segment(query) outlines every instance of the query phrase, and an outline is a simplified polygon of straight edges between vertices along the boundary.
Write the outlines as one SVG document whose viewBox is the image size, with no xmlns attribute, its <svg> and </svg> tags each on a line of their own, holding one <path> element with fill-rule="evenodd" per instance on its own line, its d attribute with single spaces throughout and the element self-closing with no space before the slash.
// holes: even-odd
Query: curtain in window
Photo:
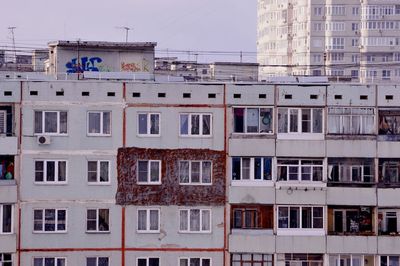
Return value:
<svg viewBox="0 0 400 266">
<path fill-rule="evenodd" d="M 157 182 L 161 180 L 159 180 L 160 170 L 160 164 L 157 160 L 157 162 L 150 162 L 150 181 L 153 182 Z"/>
<path fill-rule="evenodd" d="M 104 112 L 103 115 L 103 133 L 106 134 L 111 134 L 111 112 Z"/>
<path fill-rule="evenodd" d="M 251 159 L 249 158 L 242 158 L 242 180 L 250 180 L 250 175 Z"/>
<path fill-rule="evenodd" d="M 43 229 L 43 211 L 41 210 L 34 210 L 34 231 L 42 231 Z"/>
<path fill-rule="evenodd" d="M 328 118 L 328 132 L 332 134 L 338 134 L 342 133 L 340 122 L 340 116 L 336 115 L 329 115 Z"/>
<path fill-rule="evenodd" d="M 146 230 L 147 224 L 147 211 L 145 210 L 138 210 L 138 230 Z"/>
<path fill-rule="evenodd" d="M 352 116 L 351 119 L 351 134 L 355 134 L 357 135 L 361 134 L 365 134 L 364 130 L 361 129 L 361 116 Z"/>
<path fill-rule="evenodd" d="M 101 127 L 100 122 L 101 118 L 101 113 L 89 113 L 89 133 L 97 133 L 97 134 L 101 133 L 100 130 Z"/>
<path fill-rule="evenodd" d="M 148 168 L 148 161 L 139 161 L 138 164 L 138 182 L 147 182 Z"/>
<path fill-rule="evenodd" d="M 108 231 L 109 229 L 109 210 L 107 209 L 99 209 L 99 231 Z"/>
<path fill-rule="evenodd" d="M 46 168 L 47 172 L 46 181 L 54 182 L 55 180 L 55 161 L 47 161 L 46 164 L 47 167 Z"/>
<path fill-rule="evenodd" d="M 66 230 L 66 211 L 64 210 L 58 210 L 57 213 L 57 230 L 64 231 L 62 230 Z"/>
<path fill-rule="evenodd" d="M 57 112 L 45 112 L 45 133 L 57 133 Z"/>
<path fill-rule="evenodd" d="M 159 115 L 157 114 L 152 114 L 150 115 L 151 123 L 150 134 L 159 134 Z"/>
<path fill-rule="evenodd" d="M 189 161 L 180 161 L 179 164 L 179 173 L 180 183 L 189 183 Z"/>
<path fill-rule="evenodd" d="M 12 229 L 12 222 L 11 224 L 12 218 L 12 205 L 3 205 L 3 211 L 2 215 L 3 215 L 2 227 L 3 233 L 11 233 Z"/>
<path fill-rule="evenodd" d="M 286 108 L 279 108 L 278 111 L 278 133 L 287 133 L 288 131 L 288 109 Z"/>
<path fill-rule="evenodd" d="M 200 264 L 200 258 L 191 258 L 190 261 L 190 266 L 203 266 L 201 265 Z"/>
<path fill-rule="evenodd" d="M 200 211 L 202 212 L 202 231 L 209 231 L 211 226 L 210 225 L 210 211 L 208 210 L 204 210 Z"/>
<path fill-rule="evenodd" d="M 207 162 L 202 162 L 202 183 L 211 183 L 211 162 L 205 161 Z"/>
<path fill-rule="evenodd" d="M 298 132 L 298 124 L 299 110 L 297 109 L 290 109 L 290 119 L 289 132 L 294 132 L 294 133 Z"/>
<path fill-rule="evenodd" d="M 191 115 L 191 134 L 194 135 L 199 135 L 200 133 L 200 115 Z"/>
<path fill-rule="evenodd" d="M 190 231 L 200 231 L 200 210 L 198 209 L 194 209 L 190 210 Z"/>
<path fill-rule="evenodd" d="M 47 231 L 55 231 L 55 226 L 56 214 L 55 209 L 46 209 L 45 212 L 45 226 L 44 230 Z"/>
<path fill-rule="evenodd" d="M 100 182 L 108 182 L 109 178 L 109 163 L 107 162 L 100 162 Z"/>
<path fill-rule="evenodd" d="M 211 116 L 209 115 L 203 115 L 202 123 L 203 129 L 201 130 L 203 130 L 202 134 L 205 135 L 210 135 L 211 133 Z"/>
<path fill-rule="evenodd" d="M 58 179 L 57 181 L 63 182 L 61 181 L 66 181 L 66 161 L 59 161 L 58 164 Z"/>
<path fill-rule="evenodd" d="M 234 108 L 234 132 L 241 133 L 245 132 L 244 131 L 244 108 Z"/>
<path fill-rule="evenodd" d="M 367 134 L 374 134 L 374 117 L 373 115 L 367 115 L 369 116 L 364 116 L 362 117 L 362 121 L 364 132 L 362 133 Z"/>
<path fill-rule="evenodd" d="M 199 183 L 200 181 L 200 162 L 191 162 L 191 182 L 194 183 Z"/>
<path fill-rule="evenodd" d="M 258 133 L 259 117 L 259 109 L 257 108 L 248 108 L 246 117 L 247 131 L 249 133 Z"/>
<path fill-rule="evenodd" d="M 97 180 L 97 161 L 88 161 L 88 182 L 96 182 Z"/>
<path fill-rule="evenodd" d="M 34 128 L 34 133 L 43 133 L 42 130 L 42 118 L 43 112 L 39 111 L 35 111 Z"/>
<path fill-rule="evenodd" d="M 322 113 L 323 113 L 322 109 L 313 109 L 313 123 L 312 121 L 313 127 L 313 133 L 322 133 L 323 131 L 323 117 Z"/>
<path fill-rule="evenodd" d="M 147 114 L 139 114 L 138 117 L 138 124 L 139 128 L 138 133 L 141 134 L 147 134 Z"/>
<path fill-rule="evenodd" d="M 65 134 L 67 133 L 67 112 L 60 112 L 60 132 L 58 133 Z"/>
<path fill-rule="evenodd" d="M 185 114 L 181 114 L 183 115 L 180 115 L 180 134 L 185 135 L 189 134 L 188 133 L 188 124 L 189 116 Z"/>
<path fill-rule="evenodd" d="M 188 229 L 188 210 L 180 210 L 180 230 L 183 231 L 187 231 Z"/>
<path fill-rule="evenodd" d="M 160 229 L 158 227 L 159 216 L 158 218 L 159 214 L 159 211 L 157 210 L 150 210 L 150 230 L 156 230 Z"/>
</svg>

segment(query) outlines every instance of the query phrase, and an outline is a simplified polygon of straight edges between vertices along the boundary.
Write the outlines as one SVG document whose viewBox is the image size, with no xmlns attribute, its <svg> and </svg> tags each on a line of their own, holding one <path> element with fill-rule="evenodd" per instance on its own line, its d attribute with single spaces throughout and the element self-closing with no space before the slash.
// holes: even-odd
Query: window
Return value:
<svg viewBox="0 0 400 266">
<path fill-rule="evenodd" d="M 66 232 L 67 230 L 66 225 L 67 213 L 66 209 L 35 209 L 34 212 L 34 232 Z"/>
<path fill-rule="evenodd" d="M 34 262 L 34 266 L 66 266 L 66 258 L 50 257 L 39 257 L 41 258 L 36 257 L 33 261 Z"/>
<path fill-rule="evenodd" d="M 333 222 L 333 233 L 330 229 L 330 234 L 341 234 L 345 233 L 348 234 L 352 234 L 367 233 L 372 234 L 372 219 L 373 221 L 372 211 L 371 207 L 353 207 L 355 208 L 339 209 L 332 209 L 327 212 L 333 212 L 333 220 L 334 221 L 329 221 L 329 225 L 332 225 Z"/>
<path fill-rule="evenodd" d="M 261 108 L 233 108 L 234 116 L 234 133 L 273 133 L 273 113 L 272 108 Z"/>
<path fill-rule="evenodd" d="M 359 39 L 358 38 L 354 38 L 350 41 L 352 42 L 352 47 L 358 47 L 359 45 Z"/>
<path fill-rule="evenodd" d="M 346 108 L 336 107 L 334 108 L 328 108 L 328 133 L 333 134 L 348 134 L 357 135 L 374 134 L 374 108 Z"/>
<path fill-rule="evenodd" d="M 160 134 L 160 114 L 158 113 L 139 113 L 138 116 L 138 134 L 141 135 L 159 136 Z"/>
<path fill-rule="evenodd" d="M 267 206 L 257 205 L 253 206 L 249 205 L 231 205 L 232 213 L 231 211 L 232 219 L 231 225 L 233 229 L 273 229 L 273 206 Z"/>
<path fill-rule="evenodd" d="M 374 183 L 374 174 L 373 159 L 328 159 L 328 177 L 329 183 L 350 183 L 354 184 L 361 183 Z"/>
<path fill-rule="evenodd" d="M 323 181 L 323 160 L 304 159 L 300 160 L 294 159 L 278 159 L 277 164 L 278 173 L 277 174 L 278 181 Z"/>
<path fill-rule="evenodd" d="M 140 184 L 161 184 L 161 161 L 157 160 L 139 160 L 138 163 L 138 175 L 137 173 L 138 178 L 137 182 Z"/>
<path fill-rule="evenodd" d="M 180 184 L 211 184 L 212 178 L 212 161 L 179 161 L 179 172 Z"/>
<path fill-rule="evenodd" d="M 35 163 L 35 182 L 42 183 L 66 183 L 67 177 L 67 161 L 59 160 L 36 160 Z"/>
<path fill-rule="evenodd" d="M 280 206 L 278 208 L 278 228 L 283 229 L 293 229 L 297 228 L 306 229 L 323 229 L 324 219 L 323 207 L 308 207 L 303 206 L 299 207 L 290 206 L 286 207 Z"/>
<path fill-rule="evenodd" d="M 390 80 L 391 75 L 391 71 L 389 70 L 382 70 L 382 79 L 385 80 Z"/>
<path fill-rule="evenodd" d="M 352 30 L 355 31 L 359 30 L 359 24 L 357 23 L 352 23 Z"/>
<path fill-rule="evenodd" d="M 12 180 L 15 178 L 14 173 L 14 156 L 4 155 L 0 155 L 0 180 Z"/>
<path fill-rule="evenodd" d="M 273 255 L 269 254 L 249 253 L 242 253 L 244 254 L 238 253 L 232 253 L 231 258 L 232 266 L 240 266 L 244 265 L 249 266 L 271 266 L 274 264 L 273 259 Z"/>
<path fill-rule="evenodd" d="M 304 266 L 323 266 L 324 264 L 324 255 L 322 254 L 300 254 L 302 253 L 292 254 L 286 253 L 285 255 L 284 253 L 284 258 L 280 258 L 279 254 L 278 257 L 278 264 L 280 260 L 284 260 L 284 265 L 291 265 L 295 266 L 299 265 Z"/>
<path fill-rule="evenodd" d="M 323 109 L 319 108 L 308 108 L 304 109 L 292 108 L 278 108 L 278 133 L 322 133 L 323 123 Z"/>
<path fill-rule="evenodd" d="M 359 63 L 359 55 L 355 54 L 353 54 L 352 57 L 352 63 Z"/>
<path fill-rule="evenodd" d="M 398 186 L 400 183 L 400 160 L 398 159 L 392 158 L 394 159 L 379 159 L 379 180 L 381 185 L 390 186 Z"/>
<path fill-rule="evenodd" d="M 358 78 L 359 76 L 359 70 L 351 70 L 351 77 L 354 78 Z"/>
<path fill-rule="evenodd" d="M 256 157 L 252 158 L 248 157 L 232 157 L 232 180 L 243 181 L 259 181 L 272 180 L 272 158 L 266 157 Z"/>
<path fill-rule="evenodd" d="M 159 258 L 138 258 L 137 261 L 137 266 L 158 266 L 160 265 L 159 260 Z"/>
<path fill-rule="evenodd" d="M 34 128 L 34 134 L 51 134 L 58 135 L 67 134 L 67 111 L 34 111 L 34 119 L 35 123 Z"/>
<path fill-rule="evenodd" d="M 314 7 L 314 15 L 319 16 L 323 15 L 322 14 L 322 7 Z"/>
<path fill-rule="evenodd" d="M 0 253 L 0 265 L 3 266 L 12 266 L 13 264 L 12 254 L 10 253 Z"/>
<path fill-rule="evenodd" d="M 400 111 L 398 110 L 379 110 L 379 129 L 378 134 L 381 135 L 400 135 Z"/>
<path fill-rule="evenodd" d="M 345 46 L 345 41 L 343 37 L 331 37 L 330 39 L 329 37 L 327 44 L 328 42 L 327 49 L 332 50 L 343 50 Z"/>
<path fill-rule="evenodd" d="M 192 114 L 180 114 L 180 135 L 185 136 L 211 136 L 212 128 L 212 115 L 210 114 L 190 113 Z"/>
<path fill-rule="evenodd" d="M 107 257 L 87 257 L 86 260 L 86 266 L 109 266 L 109 258 Z"/>
<path fill-rule="evenodd" d="M 92 184 L 95 183 L 109 183 L 110 181 L 109 177 L 110 167 L 110 162 L 108 161 L 104 161 L 100 160 L 98 161 L 88 161 L 88 172 L 87 178 L 88 176 L 88 182 Z"/>
<path fill-rule="evenodd" d="M 12 205 L 8 204 L 2 204 L 4 205 L 0 205 L 0 216 L 1 220 L 0 229 L 0 234 L 11 234 L 13 231 L 12 224 L 13 226 L 13 209 Z"/>
<path fill-rule="evenodd" d="M 329 265 L 336 266 L 366 266 L 370 264 L 366 262 L 373 262 L 374 260 L 374 256 L 353 255 L 351 254 L 340 254 L 336 255 L 329 255 Z"/>
<path fill-rule="evenodd" d="M 354 15 L 358 15 L 359 13 L 359 7 L 352 7 L 352 14 Z"/>
<path fill-rule="evenodd" d="M 155 233 L 159 232 L 160 228 L 160 210 L 158 209 L 139 209 L 137 213 L 138 213 L 137 220 L 137 231 L 141 233 Z"/>
<path fill-rule="evenodd" d="M 380 266 L 395 266 L 400 265 L 400 256 L 380 256 Z"/>
<path fill-rule="evenodd" d="M 0 110 L 0 134 L 6 134 L 7 117 L 7 111 L 5 110 Z"/>
<path fill-rule="evenodd" d="M 88 128 L 87 130 L 88 136 L 94 136 L 111 135 L 111 112 L 107 111 L 101 111 L 103 112 L 97 111 L 92 111 L 88 112 Z"/>
<path fill-rule="evenodd" d="M 110 231 L 109 226 L 109 209 L 88 209 L 87 212 L 87 226 L 86 228 L 87 232 L 108 232 Z"/>
<path fill-rule="evenodd" d="M 379 234 L 382 235 L 398 235 L 400 230 L 398 226 L 398 210 L 394 209 L 383 209 L 385 210 L 380 210 L 378 214 L 378 219 L 379 223 L 378 224 L 379 230 Z"/>
<path fill-rule="evenodd" d="M 207 209 L 182 209 L 178 212 L 180 212 L 180 232 L 184 232 L 189 233 L 197 232 L 201 233 L 206 232 L 211 232 L 211 210 Z"/>
<path fill-rule="evenodd" d="M 211 259 L 209 258 L 180 258 L 179 261 L 179 266 L 211 266 Z"/>
</svg>

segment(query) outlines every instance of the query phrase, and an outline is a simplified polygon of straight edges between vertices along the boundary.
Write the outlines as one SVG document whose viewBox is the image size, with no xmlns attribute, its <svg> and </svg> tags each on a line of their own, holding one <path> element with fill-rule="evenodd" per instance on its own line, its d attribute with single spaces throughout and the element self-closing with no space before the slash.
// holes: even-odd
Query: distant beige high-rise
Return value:
<svg viewBox="0 0 400 266">
<path fill-rule="evenodd" d="M 391 82 L 400 80 L 400 0 L 258 0 L 258 62 L 260 66 L 260 77 L 290 75 L 322 75 L 351 77 L 353 81 L 368 82 Z"/>
</svg>

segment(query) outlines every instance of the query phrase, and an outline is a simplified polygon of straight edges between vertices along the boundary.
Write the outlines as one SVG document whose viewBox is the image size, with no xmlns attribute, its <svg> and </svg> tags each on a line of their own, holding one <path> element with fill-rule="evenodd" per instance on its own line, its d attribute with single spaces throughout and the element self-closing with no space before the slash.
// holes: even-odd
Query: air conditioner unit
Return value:
<svg viewBox="0 0 400 266">
<path fill-rule="evenodd" d="M 47 145 L 51 143 L 51 141 L 50 136 L 45 136 L 41 135 L 43 136 L 38 136 L 37 139 L 37 143 L 40 145 Z"/>
</svg>

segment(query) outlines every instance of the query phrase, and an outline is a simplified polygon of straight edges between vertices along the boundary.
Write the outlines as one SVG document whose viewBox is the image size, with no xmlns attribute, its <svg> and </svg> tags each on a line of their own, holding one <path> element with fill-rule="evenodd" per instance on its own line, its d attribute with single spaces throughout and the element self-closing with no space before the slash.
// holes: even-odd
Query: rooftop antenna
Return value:
<svg viewBox="0 0 400 266">
<path fill-rule="evenodd" d="M 120 26 L 115 28 L 120 29 L 121 29 L 125 30 L 125 42 L 127 43 L 128 41 L 129 31 L 134 29 L 126 26 Z"/>
<path fill-rule="evenodd" d="M 17 28 L 14 26 L 9 26 L 8 29 L 9 30 L 10 30 L 11 35 L 12 39 L 14 54 L 14 58 L 16 64 L 17 57 L 16 52 L 15 37 L 14 30 Z"/>
</svg>

